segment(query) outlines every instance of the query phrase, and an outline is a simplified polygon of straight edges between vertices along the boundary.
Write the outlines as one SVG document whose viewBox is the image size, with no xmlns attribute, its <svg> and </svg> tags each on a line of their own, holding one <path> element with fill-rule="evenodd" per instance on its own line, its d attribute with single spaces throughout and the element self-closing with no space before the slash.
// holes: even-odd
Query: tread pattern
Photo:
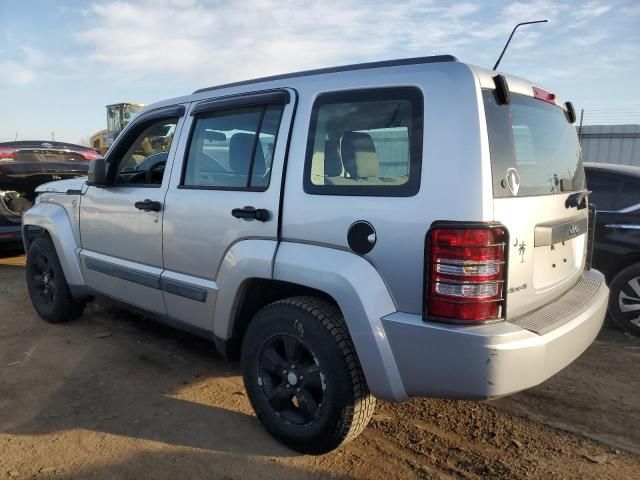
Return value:
<svg viewBox="0 0 640 480">
<path fill-rule="evenodd" d="M 345 444 L 356 438 L 367 426 L 375 410 L 376 400 L 370 393 L 366 380 L 342 315 L 337 306 L 324 300 L 313 297 L 292 297 L 269 304 L 265 309 L 277 305 L 287 305 L 305 311 L 314 317 L 324 326 L 334 339 L 345 359 L 351 377 L 354 397 L 354 405 L 347 410 L 343 423 L 344 427 L 341 432 L 336 432 L 342 436 L 336 448 Z"/>
</svg>

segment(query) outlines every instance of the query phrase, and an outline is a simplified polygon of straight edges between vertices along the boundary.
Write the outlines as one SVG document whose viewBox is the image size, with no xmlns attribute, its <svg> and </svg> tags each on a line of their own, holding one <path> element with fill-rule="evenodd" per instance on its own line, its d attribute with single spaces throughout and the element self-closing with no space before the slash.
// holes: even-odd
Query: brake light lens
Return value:
<svg viewBox="0 0 640 480">
<path fill-rule="evenodd" d="M 100 157 L 101 156 L 97 151 L 88 149 L 80 152 L 80 155 L 86 160 L 92 160 Z"/>
<path fill-rule="evenodd" d="M 550 103 L 555 105 L 555 94 L 535 86 L 533 87 L 532 87 L 534 95 L 534 98 Z"/>
<path fill-rule="evenodd" d="M 15 152 L 16 152 L 16 149 L 11 147 L 0 147 L 0 162 L 5 161 L 13 161 Z"/>
<path fill-rule="evenodd" d="M 485 225 L 461 228 L 446 225 L 440 228 L 432 228 L 427 238 L 427 276 L 425 284 L 425 316 L 435 320 L 467 322 L 483 322 L 504 318 L 505 294 L 506 255 L 507 233 L 503 227 Z"/>
</svg>

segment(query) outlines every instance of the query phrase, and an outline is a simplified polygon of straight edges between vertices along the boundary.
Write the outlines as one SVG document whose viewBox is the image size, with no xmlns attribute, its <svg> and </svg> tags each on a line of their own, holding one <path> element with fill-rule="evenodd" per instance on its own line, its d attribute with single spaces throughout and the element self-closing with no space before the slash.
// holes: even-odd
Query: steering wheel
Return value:
<svg viewBox="0 0 640 480">
<path fill-rule="evenodd" d="M 164 172 L 164 168 L 167 162 L 165 161 L 160 161 L 151 166 L 146 172 L 145 181 L 146 184 L 153 184 L 153 178 L 156 171 L 160 169 L 161 166 Z M 156 172 L 159 173 L 161 172 Z"/>
</svg>

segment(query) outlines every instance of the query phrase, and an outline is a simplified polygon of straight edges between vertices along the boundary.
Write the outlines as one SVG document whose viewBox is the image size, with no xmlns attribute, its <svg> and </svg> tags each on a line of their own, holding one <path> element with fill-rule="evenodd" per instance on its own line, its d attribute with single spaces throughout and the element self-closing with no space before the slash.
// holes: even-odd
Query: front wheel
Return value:
<svg viewBox="0 0 640 480">
<path fill-rule="evenodd" d="M 640 335 L 640 264 L 635 264 L 623 270 L 615 276 L 610 285 L 609 313 L 616 324 L 626 331 L 635 335 Z"/>
<path fill-rule="evenodd" d="M 37 313 L 45 320 L 51 323 L 58 323 L 74 319 L 82 314 L 85 304 L 80 302 L 76 302 L 72 297 L 54 246 L 49 238 L 42 236 L 34 239 L 28 249 L 26 265 L 26 276 L 28 291 L 33 305 Z"/>
<path fill-rule="evenodd" d="M 248 396 L 259 419 L 270 433 L 287 446 L 302 453 L 319 454 L 328 452 L 352 440 L 367 426 L 375 407 L 375 399 L 370 394 L 354 348 L 338 309 L 330 303 L 313 297 L 295 297 L 272 303 L 258 312 L 247 328 L 242 347 L 242 371 Z"/>
</svg>

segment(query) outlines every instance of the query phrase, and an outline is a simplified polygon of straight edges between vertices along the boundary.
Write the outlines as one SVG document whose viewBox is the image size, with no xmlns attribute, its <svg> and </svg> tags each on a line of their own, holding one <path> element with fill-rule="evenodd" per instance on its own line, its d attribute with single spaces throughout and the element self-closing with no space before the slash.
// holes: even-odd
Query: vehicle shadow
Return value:
<svg viewBox="0 0 640 480">
<path fill-rule="evenodd" d="M 124 461 L 89 468 L 85 467 L 62 474 L 57 474 L 54 478 L 74 480 L 95 479 L 111 479 L 152 478 L 156 480 L 193 479 L 222 479 L 226 480 L 252 478 L 287 480 L 332 478 L 337 480 L 350 478 L 342 475 L 312 472 L 296 467 L 262 459 L 249 458 L 240 460 L 232 455 L 224 454 L 213 454 L 205 452 L 172 452 L 145 452 L 130 456 Z"/>
<path fill-rule="evenodd" d="M 212 343 L 129 313 L 109 302 L 94 302 L 78 321 L 62 325 L 50 325 L 40 320 L 30 308 L 23 285 L 12 295 L 0 294 L 0 310 L 18 308 L 23 312 L 4 323 L 0 338 L 0 380 L 0 432 L 28 436 L 84 430 L 225 454 L 284 457 L 298 455 L 273 439 L 262 427 L 253 414 L 244 390 L 237 365 L 228 363 L 216 353 Z"/>
</svg>

